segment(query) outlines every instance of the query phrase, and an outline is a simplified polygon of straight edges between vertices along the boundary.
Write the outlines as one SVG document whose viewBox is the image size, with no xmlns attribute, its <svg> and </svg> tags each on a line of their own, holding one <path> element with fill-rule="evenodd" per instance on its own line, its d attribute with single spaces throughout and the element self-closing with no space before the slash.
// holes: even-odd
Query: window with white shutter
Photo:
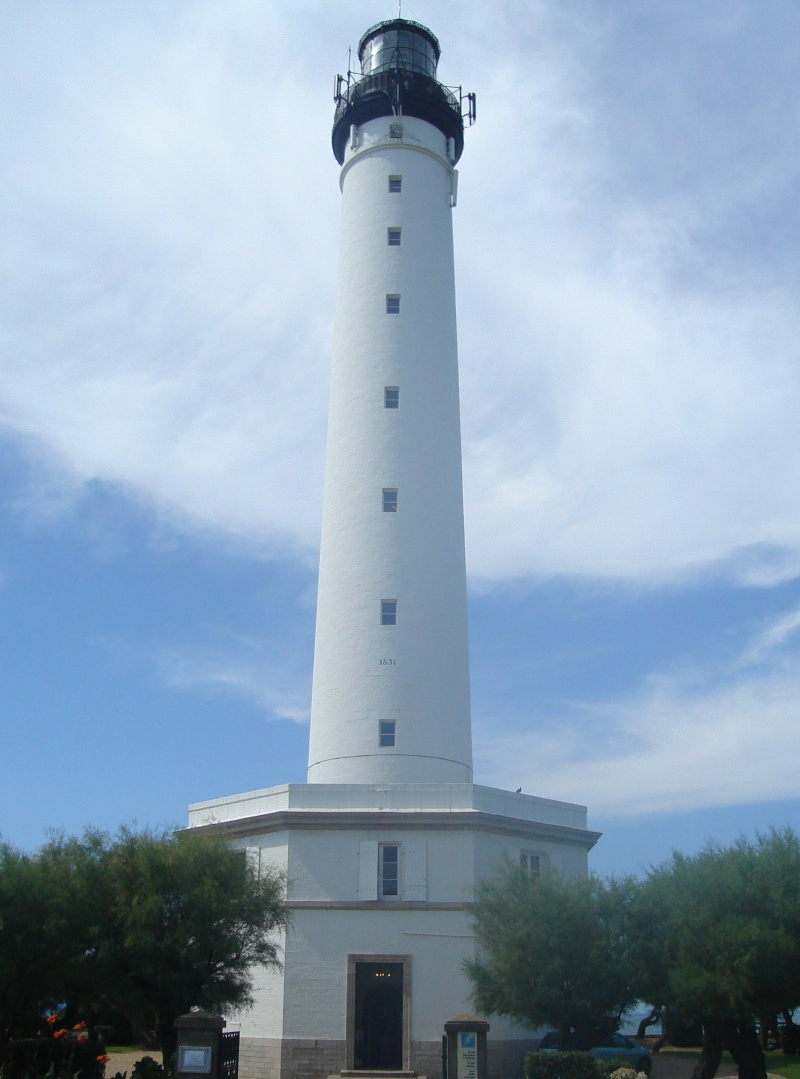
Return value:
<svg viewBox="0 0 800 1079">
<path fill-rule="evenodd" d="M 423 901 L 427 899 L 427 858 L 426 845 L 424 841 L 412 840 L 403 844 L 404 860 L 404 881 L 403 898 L 409 901 Z"/>
<path fill-rule="evenodd" d="M 378 852 L 379 846 L 377 841 L 363 841 L 359 843 L 358 895 L 359 900 L 378 900 Z"/>
</svg>

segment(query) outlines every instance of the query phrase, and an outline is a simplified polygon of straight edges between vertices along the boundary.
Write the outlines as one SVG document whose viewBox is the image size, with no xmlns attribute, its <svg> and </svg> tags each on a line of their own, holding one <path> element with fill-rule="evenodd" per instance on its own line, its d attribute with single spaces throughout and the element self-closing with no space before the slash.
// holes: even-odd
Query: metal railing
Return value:
<svg viewBox="0 0 800 1079">
<path fill-rule="evenodd" d="M 220 1046 L 220 1071 L 221 1079 L 238 1079 L 239 1061 L 239 1049 L 240 1035 L 239 1031 L 222 1032 Z"/>
<path fill-rule="evenodd" d="M 355 105 L 366 96 L 376 93 L 385 93 L 393 102 L 401 85 L 405 92 L 430 94 L 470 125 L 475 121 L 475 94 L 463 94 L 461 87 L 448 87 L 429 76 L 397 66 L 393 69 L 363 76 L 349 70 L 347 79 L 337 74 L 334 85 L 334 100 L 336 104 L 335 124 L 348 108 Z"/>
</svg>

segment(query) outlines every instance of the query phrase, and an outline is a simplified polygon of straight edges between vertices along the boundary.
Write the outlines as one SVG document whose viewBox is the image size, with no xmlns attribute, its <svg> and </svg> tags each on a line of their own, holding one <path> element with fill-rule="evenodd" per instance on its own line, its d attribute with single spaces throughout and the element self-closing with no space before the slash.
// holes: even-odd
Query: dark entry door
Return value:
<svg viewBox="0 0 800 1079">
<path fill-rule="evenodd" d="M 354 1068 L 360 1070 L 401 1070 L 403 1065 L 402 1055 L 403 1035 L 403 963 L 356 962 L 354 1016 Z"/>
</svg>

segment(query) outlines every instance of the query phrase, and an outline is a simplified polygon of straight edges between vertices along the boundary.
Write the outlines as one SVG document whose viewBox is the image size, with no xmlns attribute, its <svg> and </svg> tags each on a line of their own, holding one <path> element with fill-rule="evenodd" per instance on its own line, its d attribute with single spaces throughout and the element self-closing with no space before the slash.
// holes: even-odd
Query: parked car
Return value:
<svg viewBox="0 0 800 1079">
<path fill-rule="evenodd" d="M 652 1067 L 652 1058 L 650 1052 L 638 1045 L 625 1035 L 616 1033 L 598 1037 L 595 1044 L 587 1051 L 598 1059 L 609 1060 L 618 1060 L 635 1069 L 649 1075 Z M 538 1048 L 541 1051 L 558 1051 L 561 1047 L 561 1035 L 556 1031 L 549 1031 L 543 1038 Z"/>
</svg>

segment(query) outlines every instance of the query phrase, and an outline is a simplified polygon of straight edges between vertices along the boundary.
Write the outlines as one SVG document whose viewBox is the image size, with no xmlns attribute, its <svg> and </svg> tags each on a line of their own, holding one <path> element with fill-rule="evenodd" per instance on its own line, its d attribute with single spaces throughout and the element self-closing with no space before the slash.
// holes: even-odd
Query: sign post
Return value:
<svg viewBox="0 0 800 1079">
<path fill-rule="evenodd" d="M 446 1066 L 443 1070 L 447 1079 L 487 1079 L 488 1070 L 487 1061 L 487 1034 L 490 1028 L 489 1023 L 473 1015 L 463 1014 L 445 1022 Z"/>
<path fill-rule="evenodd" d="M 220 1079 L 220 1045 L 222 1029 L 227 1025 L 223 1018 L 201 1010 L 197 1009 L 175 1019 L 177 1035 L 177 1049 L 175 1063 L 175 1079 Z"/>
</svg>

